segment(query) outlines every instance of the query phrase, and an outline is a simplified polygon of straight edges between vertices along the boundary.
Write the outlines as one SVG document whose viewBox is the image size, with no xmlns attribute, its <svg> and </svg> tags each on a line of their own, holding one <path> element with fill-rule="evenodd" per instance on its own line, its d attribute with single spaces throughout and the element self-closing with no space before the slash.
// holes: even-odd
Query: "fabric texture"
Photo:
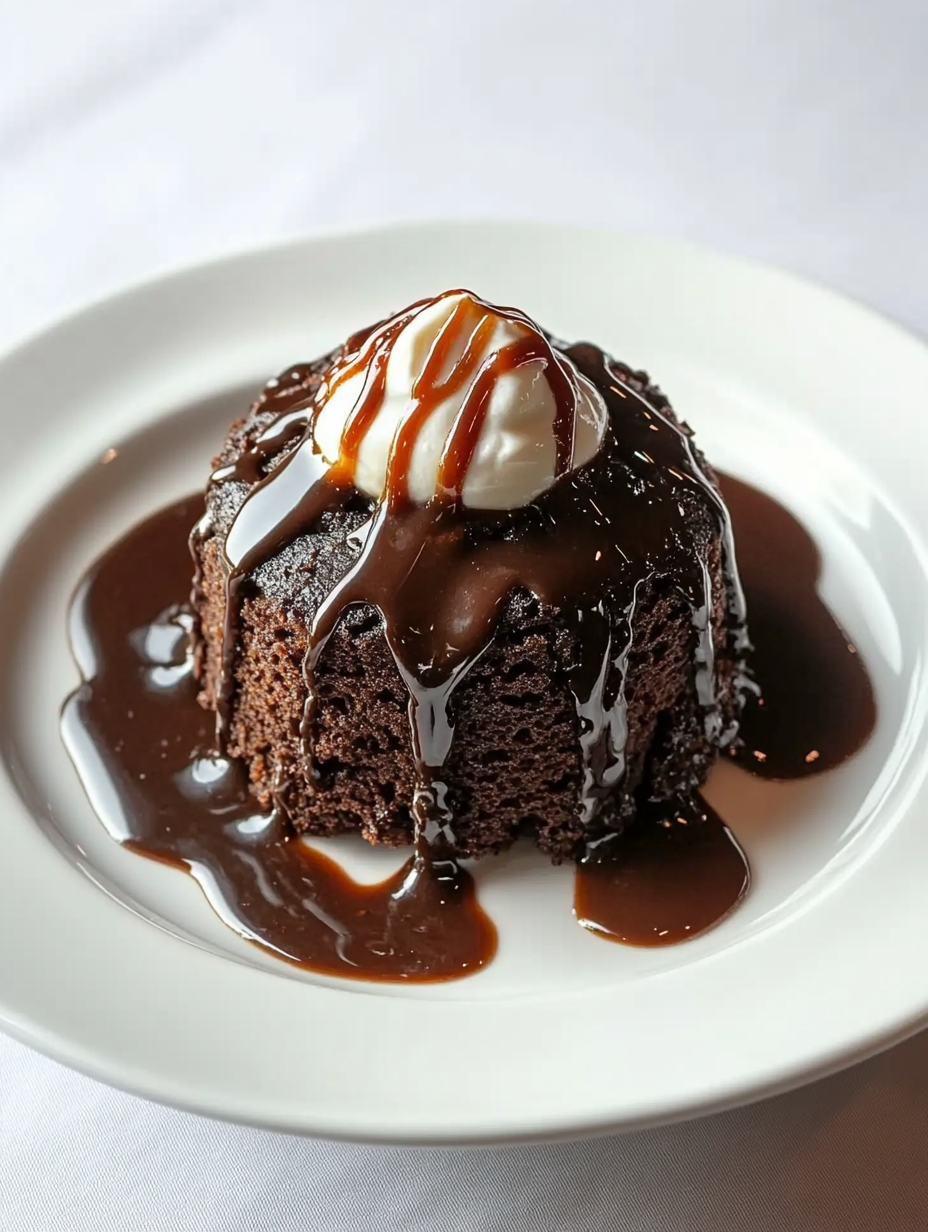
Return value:
<svg viewBox="0 0 928 1232">
<path fill-rule="evenodd" d="M 921 0 L 655 0 L 647 5 L 625 0 L 221 0 L 37 0 L 0 2 L 0 345 L 4 347 L 93 297 L 182 263 L 334 226 L 447 216 L 520 217 L 651 230 L 782 264 L 858 297 L 915 328 L 928 332 L 928 78 L 924 70 L 928 9 Z M 471 1151 L 384 1150 L 317 1142 L 209 1122 L 109 1090 L 0 1037 L 0 1232 L 356 1232 L 367 1229 L 437 1232 L 923 1232 L 928 1226 L 928 1039 L 926 1034 L 845 1073 L 777 1099 L 700 1122 L 593 1142 Z"/>
</svg>

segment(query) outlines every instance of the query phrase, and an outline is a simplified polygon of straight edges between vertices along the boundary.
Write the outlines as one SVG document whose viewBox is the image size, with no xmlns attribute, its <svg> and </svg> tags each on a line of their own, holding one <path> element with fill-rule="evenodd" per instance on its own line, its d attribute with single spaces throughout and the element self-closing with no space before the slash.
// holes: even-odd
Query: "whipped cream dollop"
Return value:
<svg viewBox="0 0 928 1232">
<path fill-rule="evenodd" d="M 319 391 L 313 431 L 315 443 L 326 461 L 365 494 L 377 500 L 392 493 L 421 506 L 437 495 L 454 496 L 473 509 L 506 510 L 526 505 L 550 487 L 558 476 L 588 462 L 601 447 L 608 414 L 601 394 L 527 316 L 513 310 L 493 307 L 467 291 L 452 291 L 413 306 L 348 344 L 346 355 L 328 372 Z"/>
</svg>

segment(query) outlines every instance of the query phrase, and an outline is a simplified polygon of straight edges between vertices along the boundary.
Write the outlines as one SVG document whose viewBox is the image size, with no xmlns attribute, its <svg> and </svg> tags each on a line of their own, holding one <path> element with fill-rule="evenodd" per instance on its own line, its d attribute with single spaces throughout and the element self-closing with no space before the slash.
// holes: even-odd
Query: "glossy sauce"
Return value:
<svg viewBox="0 0 928 1232">
<path fill-rule="evenodd" d="M 297 964 L 330 974 L 378 980 L 443 980 L 472 973 L 492 959 L 496 931 L 477 903 L 470 876 L 451 862 L 435 866 L 415 855 L 390 881 L 374 887 L 356 885 L 332 860 L 286 836 L 277 816 L 257 814 L 239 765 L 214 756 L 211 717 L 197 705 L 186 647 L 190 618 L 182 602 L 189 574 L 186 534 L 203 501 L 191 496 L 140 524 L 106 554 L 80 585 L 71 611 L 71 638 L 85 682 L 67 702 L 62 719 L 65 740 L 90 797 L 113 837 L 141 853 L 192 872 L 218 913 L 256 943 Z M 577 867 L 575 901 L 577 919 L 597 935 L 631 945 L 665 945 L 693 937 L 724 917 L 743 898 L 749 878 L 743 853 L 722 821 L 699 799 L 640 819 L 628 832 L 598 844 Z M 777 745 L 785 772 L 812 773 L 803 751 L 810 736 L 834 764 L 856 751 L 869 734 L 875 715 L 871 688 L 860 689 L 860 657 L 846 650 L 835 658 L 828 707 L 816 709 L 821 728 L 786 722 Z M 722 486 L 730 502 L 750 604 L 764 602 L 764 562 L 770 559 L 770 530 L 775 527 L 792 546 L 810 546 L 806 533 L 775 500 L 724 476 Z M 810 633 L 835 645 L 838 628 L 814 592 L 817 564 L 788 572 L 799 585 L 770 646 L 758 646 L 757 659 L 770 675 L 767 689 L 781 675 L 781 664 Z M 814 673 L 793 675 L 789 704 L 804 716 L 821 683 Z M 747 769 L 763 773 L 764 763 L 738 754 Z M 789 611 L 812 619 L 812 627 L 788 622 Z M 844 730 L 842 743 L 828 742 L 829 732 Z"/>
<path fill-rule="evenodd" d="M 749 622 L 753 687 L 747 690 L 738 739 L 727 751 L 737 764 L 755 776 L 785 780 L 802 778 L 836 767 L 859 750 L 871 736 L 877 717 L 872 684 L 858 653 L 817 592 L 821 561 L 818 549 L 804 527 L 778 502 L 742 481 L 721 474 L 719 483 L 730 514 Z M 728 915 L 746 893 L 750 881 L 747 861 L 730 830 L 699 795 L 644 816 L 625 834 L 594 847 L 577 867 L 574 912 L 582 925 L 611 940 L 646 946 L 671 944 L 697 935 Z"/>
<path fill-rule="evenodd" d="M 864 743 L 876 719 L 872 690 L 860 659 L 816 594 L 819 556 L 807 533 L 775 501 L 735 480 L 723 479 L 751 616 L 752 665 L 761 696 L 749 691 L 741 749 L 717 706 L 706 537 L 694 536 L 694 508 L 707 511 L 722 543 L 729 618 L 727 654 L 738 664 L 747 646 L 730 519 L 684 429 L 641 395 L 601 350 L 583 343 L 563 352 L 601 392 L 609 410 L 608 442 L 593 461 L 570 475 L 574 407 L 566 371 L 548 341 L 531 334 L 479 365 L 485 321 L 469 307 L 451 316 L 414 391 L 415 405 L 391 457 L 387 497 L 374 507 L 356 559 L 316 614 L 303 669 L 308 698 L 301 729 L 303 757 L 312 772 L 314 736 L 313 670 L 342 612 L 353 603 L 376 607 L 410 698 L 410 730 L 416 768 L 414 855 L 401 871 L 379 887 L 358 886 L 327 858 L 288 836 L 285 816 L 256 814 L 240 765 L 217 754 L 210 718 L 196 703 L 188 634 L 198 635 L 184 597 L 191 572 L 186 539 L 203 499 L 183 501 L 139 525 L 89 572 L 75 598 L 70 632 L 85 681 L 62 714 L 65 740 L 89 794 L 113 836 L 146 855 L 190 870 L 219 914 L 256 943 L 312 970 L 364 979 L 437 981 L 469 974 L 491 960 L 496 930 L 478 905 L 470 876 L 453 860 L 454 819 L 441 773 L 453 739 L 451 693 L 492 638 L 502 601 L 518 585 L 562 611 L 576 642 L 576 656 L 563 667 L 578 715 L 582 818 L 598 836 L 577 868 L 575 908 L 580 923 L 600 935 L 638 945 L 669 944 L 701 933 L 734 907 L 749 885 L 748 863 L 725 825 L 698 796 L 646 810 L 625 833 L 611 834 L 603 809 L 624 774 L 624 681 L 639 587 L 659 575 L 672 577 L 692 616 L 692 671 L 707 736 L 753 773 L 794 778 L 835 766 Z M 313 389 L 325 366 L 308 364 L 268 387 L 263 400 L 277 416 L 235 462 L 213 474 L 214 485 L 243 480 L 251 486 L 224 540 L 227 598 L 218 722 L 220 750 L 230 722 L 239 612 L 255 569 L 354 494 L 344 472 L 326 465 L 312 443 Z M 462 508 L 460 493 L 495 380 L 502 372 L 541 359 L 554 395 L 559 479 L 531 510 L 487 518 Z M 385 365 L 398 325 L 355 336 L 326 378 L 330 385 L 366 367 L 367 380 L 345 432 L 341 458 L 350 460 L 383 396 Z M 422 508 L 407 501 L 408 468 L 418 432 L 433 401 L 470 382 L 439 467 L 440 496 Z M 209 514 L 197 522 L 195 541 L 214 533 Z M 269 471 L 266 464 L 287 446 L 288 455 Z"/>
<path fill-rule="evenodd" d="M 203 505 L 199 496 L 175 504 L 143 522 L 111 548 L 83 580 L 73 600 L 70 622 L 71 640 L 85 683 L 68 699 L 62 714 L 63 737 L 93 804 L 113 837 L 140 853 L 191 872 L 218 914 L 246 937 L 283 958 L 318 972 L 367 980 L 429 982 L 469 975 L 490 961 L 496 949 L 496 930 L 477 902 L 471 876 L 455 864 L 417 853 L 391 879 L 375 887 L 356 884 L 329 858 L 287 835 L 277 815 L 257 813 L 241 764 L 214 755 L 214 719 L 197 704 L 188 648 L 189 612 L 181 601 L 189 585 L 188 531 Z"/>
<path fill-rule="evenodd" d="M 743 482 L 723 475 L 721 487 L 735 530 L 739 570 L 748 605 L 752 645 L 751 666 L 760 690 L 746 692 L 739 745 L 730 751 L 736 762 L 754 775 L 777 779 L 797 779 L 834 768 L 858 751 L 867 741 L 876 723 L 876 703 L 871 681 L 859 653 L 819 595 L 817 587 L 821 571 L 820 552 L 804 527 L 780 504 Z"/>
<path fill-rule="evenodd" d="M 654 947 L 674 944 L 698 936 L 730 913 L 745 895 L 750 883 L 749 865 L 733 834 L 698 794 L 692 801 L 647 811 L 626 834 L 611 836 L 592 849 L 577 867 L 574 912 L 580 924 L 606 939 L 631 945 Z"/>
</svg>

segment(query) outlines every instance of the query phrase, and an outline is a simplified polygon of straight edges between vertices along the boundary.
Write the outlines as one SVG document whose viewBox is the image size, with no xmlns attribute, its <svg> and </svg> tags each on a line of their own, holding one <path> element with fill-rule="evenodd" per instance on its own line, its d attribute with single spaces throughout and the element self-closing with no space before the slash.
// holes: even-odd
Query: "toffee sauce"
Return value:
<svg viewBox="0 0 928 1232">
<path fill-rule="evenodd" d="M 355 885 L 333 862 L 287 835 L 285 816 L 256 814 L 241 767 L 222 753 L 231 717 L 239 613 L 255 569 L 352 496 L 352 460 L 383 397 L 390 347 L 412 311 L 351 339 L 325 379 L 327 389 L 363 369 L 367 381 L 344 432 L 339 466 L 328 467 L 315 448 L 312 421 L 319 402 L 305 391 L 312 368 L 291 370 L 292 386 L 265 391 L 277 416 L 235 462 L 213 474 L 213 484 L 242 479 L 252 485 L 224 540 L 227 603 L 216 729 L 195 702 L 198 634 L 190 609 L 179 603 L 191 574 L 186 535 L 203 502 L 190 497 L 141 524 L 104 556 L 80 585 L 72 610 L 71 639 L 85 680 L 63 709 L 64 738 L 95 807 L 114 836 L 135 850 L 194 873 L 217 912 L 253 941 L 312 970 L 365 979 L 428 981 L 469 975 L 492 958 L 496 932 L 476 900 L 471 877 L 453 858 L 454 820 L 441 773 L 454 734 L 450 695 L 492 638 L 500 605 L 518 585 L 567 614 L 577 651 L 563 666 L 577 708 L 583 781 L 579 811 L 594 837 L 576 872 L 575 913 L 582 924 L 601 935 L 633 944 L 666 944 L 699 934 L 731 910 L 749 885 L 747 861 L 725 825 L 699 797 L 652 807 L 621 835 L 610 831 L 607 803 L 624 770 L 624 677 L 639 586 L 657 576 L 671 577 L 691 612 L 693 676 L 708 738 L 753 773 L 789 778 L 830 768 L 861 746 L 876 720 L 872 690 L 859 658 L 816 594 L 819 555 L 804 529 L 774 501 L 733 479 L 722 485 L 733 514 L 755 645 L 740 746 L 735 723 L 725 727 L 716 699 L 708 539 L 694 510 L 708 511 L 723 547 L 730 655 L 740 664 L 748 646 L 731 520 L 684 428 L 641 394 L 599 349 L 584 343 L 558 351 L 520 312 L 492 309 L 530 326 L 532 332 L 480 363 L 490 307 L 474 299 L 450 315 L 413 390 L 413 409 L 392 450 L 385 494 L 358 539 L 358 557 L 315 615 L 303 669 L 308 698 L 301 728 L 303 758 L 313 775 L 314 668 L 342 612 L 351 604 L 373 604 L 408 692 L 416 770 L 414 855 L 399 873 L 377 887 Z M 556 482 L 529 510 L 489 519 L 464 508 L 460 493 L 498 376 L 527 362 L 541 363 L 555 402 Z M 423 508 L 408 501 L 408 470 L 418 432 L 436 402 L 468 385 L 439 466 L 438 495 Z M 608 407 L 607 440 L 595 459 L 571 473 L 577 370 L 598 388 Z M 195 526 L 195 540 L 214 533 L 208 511 Z M 444 602 L 428 582 L 443 576 Z"/>
<path fill-rule="evenodd" d="M 189 580 L 188 529 L 202 505 L 202 496 L 192 496 L 147 519 L 111 548 L 83 580 L 72 601 L 70 639 L 85 681 L 67 702 L 62 715 L 63 736 L 90 798 L 112 836 L 139 853 L 192 872 L 218 914 L 257 944 L 296 964 L 325 973 L 371 980 L 439 981 L 472 973 L 491 960 L 497 943 L 494 927 L 477 904 L 470 875 L 448 862 L 438 873 L 416 856 L 381 886 L 357 886 L 333 861 L 285 834 L 281 817 L 257 813 L 240 765 L 215 754 L 212 716 L 197 706 L 187 636 L 193 618 L 181 600 Z M 745 894 L 749 878 L 745 858 L 727 827 L 698 796 L 675 809 L 654 810 L 621 836 L 610 836 L 591 848 L 576 870 L 575 911 L 579 922 L 599 936 L 634 945 L 666 945 L 696 936 L 729 913 Z M 829 766 L 851 755 L 865 742 L 876 716 L 871 688 L 861 689 L 862 666 L 814 590 L 818 567 L 787 569 L 781 583 L 793 587 L 791 606 L 775 605 L 782 622 L 770 626 L 764 616 L 770 529 L 774 526 L 812 561 L 815 547 L 801 526 L 770 497 L 723 475 L 722 486 L 730 505 L 750 610 L 773 635 L 761 658 L 770 674 L 761 678 L 765 696 L 797 643 L 817 631 L 832 648 L 827 708 L 818 708 L 817 748 L 833 730 L 844 731 L 842 742 L 829 744 Z M 787 778 L 822 770 L 805 759 L 808 729 L 789 720 L 809 707 L 808 691 L 818 692 L 822 678 L 807 672 L 794 675 L 779 733 Z M 765 769 L 747 744 L 734 758 L 753 774 Z"/>
<path fill-rule="evenodd" d="M 793 780 L 833 769 L 855 753 L 868 741 L 877 720 L 873 688 L 860 656 L 819 595 L 820 552 L 804 527 L 779 502 L 744 482 L 723 474 L 718 477 L 733 529 L 739 573 L 749 617 L 751 679 L 747 681 L 738 738 L 726 752 L 744 771 L 768 779 Z M 667 945 L 696 936 L 724 918 L 741 901 L 750 883 L 747 860 L 727 826 L 699 795 L 674 807 L 651 805 L 627 832 L 594 845 L 577 867 L 574 914 L 585 927 L 611 940 L 643 946 Z"/>
<path fill-rule="evenodd" d="M 689 801 L 645 808 L 628 830 L 592 844 L 576 873 L 574 909 L 578 923 L 600 936 L 625 944 L 652 947 L 674 944 L 699 935 L 728 915 L 745 895 L 750 883 L 749 863 L 730 830 L 698 793 Z"/>
<path fill-rule="evenodd" d="M 491 960 L 496 948 L 496 929 L 477 902 L 471 875 L 454 863 L 414 856 L 389 880 L 374 886 L 355 884 L 332 859 L 285 834 L 281 817 L 257 812 L 241 764 L 214 754 L 214 717 L 197 704 L 188 634 L 193 620 L 181 599 L 190 587 L 189 528 L 202 508 L 202 495 L 172 505 L 138 525 L 110 549 L 82 580 L 73 600 L 70 617 L 71 642 L 85 681 L 64 705 L 62 734 L 94 807 L 112 836 L 137 852 L 192 873 L 218 915 L 252 941 L 295 964 L 326 974 L 384 981 L 434 982 L 469 975 Z"/>
<path fill-rule="evenodd" d="M 728 751 L 738 764 L 753 774 L 772 779 L 797 779 L 832 769 L 859 750 L 867 741 L 876 723 L 876 702 L 870 678 L 856 648 L 817 593 L 822 561 L 818 548 L 804 527 L 780 504 L 740 480 L 722 475 L 720 486 L 732 520 L 737 543 L 738 566 L 747 601 L 752 646 L 751 669 L 759 687 L 746 691 L 738 742 Z"/>
</svg>

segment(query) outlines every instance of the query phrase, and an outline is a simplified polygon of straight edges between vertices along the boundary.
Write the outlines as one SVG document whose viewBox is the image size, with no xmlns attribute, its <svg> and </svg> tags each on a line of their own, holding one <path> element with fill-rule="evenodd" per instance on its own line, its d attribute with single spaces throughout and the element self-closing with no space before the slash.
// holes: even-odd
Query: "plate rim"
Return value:
<svg viewBox="0 0 928 1232">
<path fill-rule="evenodd" d="M 317 1113 L 297 1115 L 276 1105 L 231 1096 L 220 1088 L 195 1095 L 151 1072 L 111 1063 L 8 1004 L 0 960 L 0 1023 L 5 1031 L 36 1049 L 94 1078 L 164 1104 L 239 1123 L 367 1143 L 453 1145 L 560 1139 L 644 1128 L 719 1111 L 779 1094 L 805 1081 L 823 1077 L 904 1040 L 928 1023 L 928 986 L 918 1009 L 896 1015 L 895 1022 L 835 1045 L 831 1052 L 766 1071 L 766 1077 L 746 1087 L 742 1081 L 729 1090 L 719 1085 L 714 1096 L 703 1094 L 674 1106 L 657 1101 L 626 1116 L 614 1108 L 591 1114 L 545 1116 L 539 1111 L 507 1116 L 504 1124 L 471 1116 L 455 1123 L 386 1121 L 354 1112 L 342 1117 Z M 777 279 L 793 293 L 818 297 L 821 304 L 842 305 L 867 318 L 869 324 L 921 349 L 928 379 L 928 347 L 914 332 L 852 298 L 787 271 L 748 259 L 715 253 L 692 244 L 599 227 L 582 227 L 534 222 L 457 219 L 409 222 L 373 228 L 354 226 L 235 252 L 178 267 L 97 298 L 22 339 L 0 356 L 0 390 L 9 365 L 28 357 L 28 351 L 58 345 L 69 330 L 93 327 L 96 316 L 127 307 L 144 312 L 144 300 L 158 290 L 213 276 L 236 266 L 243 267 L 342 242 L 391 243 L 395 237 L 454 232 L 472 237 L 487 232 L 540 236 L 584 237 L 595 242 L 628 243 L 683 257 L 722 263 L 760 277 Z M 104 896 L 71 867 L 75 896 L 87 904 L 87 920 L 102 918 Z M 461 1002 L 415 1002 L 418 1012 L 438 1020 L 460 1010 Z M 0 803 L 15 809 L 14 794 L 4 766 L 0 775 Z M 137 939 L 140 952 L 149 949 L 140 939 L 148 925 L 138 918 L 119 930 Z M 38 861 L 49 868 L 48 853 L 68 865 L 33 824 L 27 828 L 48 850 Z M 189 959 L 191 946 L 160 933 L 167 945 L 183 945 Z M 477 1002 L 477 1009 L 492 1018 L 491 1002 Z M 217 962 L 215 956 L 201 952 L 206 963 Z M 576 993 L 579 998 L 594 999 L 593 993 Z M 110 901 L 107 907 L 126 913 Z M 275 978 L 261 971 L 259 979 Z M 381 1008 L 388 999 L 376 998 Z"/>
</svg>

